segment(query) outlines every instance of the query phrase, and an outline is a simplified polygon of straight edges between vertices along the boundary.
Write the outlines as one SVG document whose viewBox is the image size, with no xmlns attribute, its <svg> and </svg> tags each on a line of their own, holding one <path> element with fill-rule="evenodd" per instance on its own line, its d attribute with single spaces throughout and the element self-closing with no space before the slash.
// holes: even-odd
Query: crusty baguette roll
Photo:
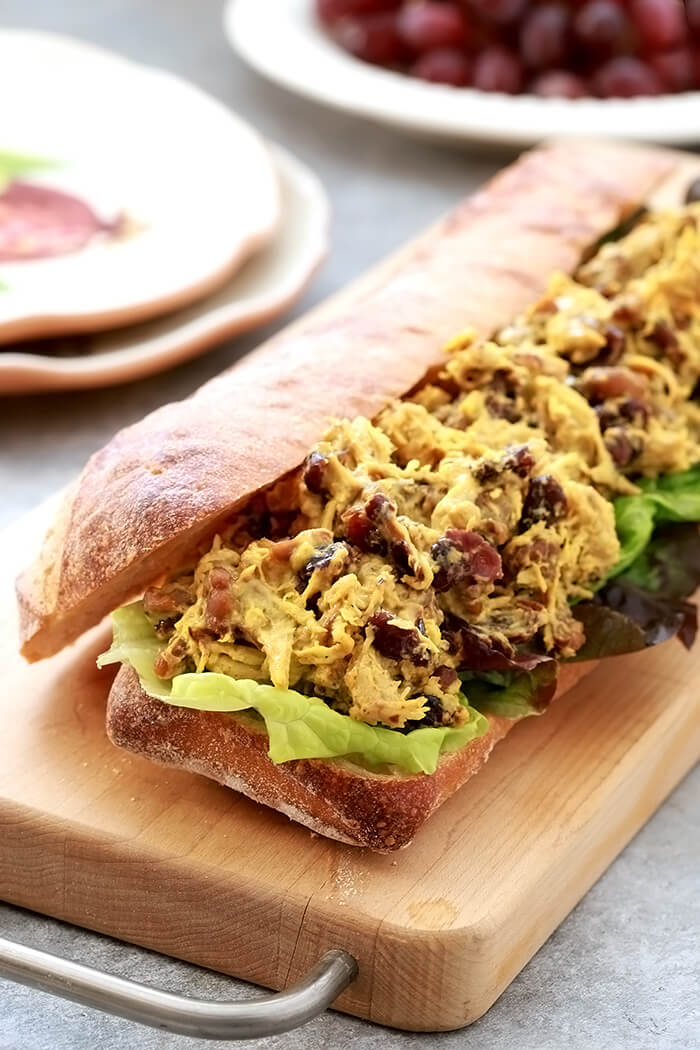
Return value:
<svg viewBox="0 0 700 1050">
<path fill-rule="evenodd" d="M 533 151 L 501 174 L 403 253 L 342 296 L 342 306 L 330 304 L 272 341 L 181 403 L 167 405 L 120 433 L 91 459 L 67 496 L 37 560 L 17 581 L 23 651 L 29 661 L 49 656 L 164 573 L 178 568 L 254 493 L 297 466 L 326 429 L 330 417 L 374 416 L 391 398 L 406 394 L 441 357 L 444 342 L 467 325 L 487 335 L 525 308 L 544 287 L 552 271 L 573 269 L 587 248 L 641 202 L 677 162 L 672 153 L 650 148 L 577 142 L 552 145 Z"/>
<path fill-rule="evenodd" d="M 282 813 L 322 835 L 379 852 L 390 852 L 408 845 L 420 827 L 440 805 L 482 767 L 496 744 L 517 724 L 514 720 L 490 715 L 488 732 L 454 753 L 442 755 L 435 774 L 373 773 L 345 760 L 295 760 L 276 765 L 267 757 L 268 741 L 264 728 L 249 718 L 172 706 L 145 694 L 133 669 L 124 665 L 116 677 L 108 702 L 106 731 L 115 745 L 162 764 L 182 768 L 208 777 Z M 594 667 L 595 663 L 568 664 L 561 668 L 556 696 L 561 696 Z"/>
</svg>

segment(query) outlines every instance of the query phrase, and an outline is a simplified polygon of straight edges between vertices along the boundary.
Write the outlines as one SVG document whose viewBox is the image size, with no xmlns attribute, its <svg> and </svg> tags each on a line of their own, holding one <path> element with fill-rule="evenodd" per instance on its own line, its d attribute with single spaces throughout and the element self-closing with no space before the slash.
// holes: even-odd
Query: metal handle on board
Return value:
<svg viewBox="0 0 700 1050">
<path fill-rule="evenodd" d="M 355 978 L 358 971 L 356 960 L 347 952 L 337 949 L 327 952 L 297 984 L 282 992 L 264 995 L 252 1001 L 228 1002 L 193 999 L 134 982 L 0 937 L 0 976 L 25 985 L 149 1026 L 188 1036 L 217 1040 L 255 1039 L 278 1034 L 302 1025 L 322 1013 Z"/>
</svg>

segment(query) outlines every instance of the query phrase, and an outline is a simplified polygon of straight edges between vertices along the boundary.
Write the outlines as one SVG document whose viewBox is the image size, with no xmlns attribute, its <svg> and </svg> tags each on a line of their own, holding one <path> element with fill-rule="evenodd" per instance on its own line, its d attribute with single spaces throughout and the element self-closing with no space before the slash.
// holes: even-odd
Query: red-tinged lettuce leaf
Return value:
<svg viewBox="0 0 700 1050">
<path fill-rule="evenodd" d="M 624 580 L 654 594 L 672 598 L 686 598 L 693 594 L 700 585 L 700 530 L 696 524 L 669 525 L 656 530 L 651 541 L 642 553 L 618 580 Z"/>
<path fill-rule="evenodd" d="M 545 711 L 556 691 L 558 670 L 555 660 L 544 658 L 531 671 L 494 671 L 477 674 L 466 672 L 460 676 L 469 705 L 482 713 L 513 719 L 539 715 Z"/>
<path fill-rule="evenodd" d="M 518 650 L 506 642 L 491 637 L 452 615 L 447 620 L 443 630 L 453 652 L 458 653 L 460 665 L 463 669 L 460 675 L 469 704 L 482 713 L 515 719 L 541 714 L 546 709 L 556 690 L 558 668 L 556 660 L 545 654 Z"/>
<path fill-rule="evenodd" d="M 501 642 L 454 616 L 448 615 L 442 628 L 443 636 L 447 639 L 451 651 L 458 654 L 460 667 L 466 672 L 480 673 L 501 671 L 518 673 L 529 672 L 543 665 L 556 663 L 551 656 L 527 651 L 519 651 L 505 641 Z"/>
<path fill-rule="evenodd" d="M 631 652 L 657 644 L 676 636 L 689 649 L 697 633 L 697 610 L 686 600 L 700 585 L 700 464 L 687 471 L 655 479 L 641 479 L 639 494 L 615 500 L 614 508 L 622 555 L 609 580 L 597 593 L 594 600 L 576 604 L 576 616 L 583 624 L 587 641 L 576 657 L 577 661 Z"/>
<path fill-rule="evenodd" d="M 677 636 L 686 648 L 691 648 L 697 632 L 697 609 L 693 604 L 679 598 L 657 595 L 638 587 L 626 580 L 621 579 L 612 582 L 599 591 L 594 600 L 580 603 L 576 606 L 576 616 L 584 626 L 586 641 L 575 657 L 576 662 L 632 652 L 658 644 Z"/>
</svg>

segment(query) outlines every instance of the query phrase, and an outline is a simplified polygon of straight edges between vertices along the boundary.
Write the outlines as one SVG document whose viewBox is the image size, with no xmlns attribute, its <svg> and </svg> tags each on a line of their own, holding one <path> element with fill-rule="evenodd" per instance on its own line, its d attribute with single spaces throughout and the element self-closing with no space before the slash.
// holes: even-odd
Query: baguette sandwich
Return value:
<svg viewBox="0 0 700 1050">
<path fill-rule="evenodd" d="M 583 143 L 546 147 L 527 155 L 337 307 L 282 335 L 180 404 L 168 405 L 121 433 L 91 459 L 65 502 L 36 562 L 18 580 L 23 652 L 30 661 L 49 656 L 114 609 L 114 644 L 99 662 L 122 664 L 108 698 L 107 733 L 119 747 L 214 778 L 332 838 L 384 852 L 405 846 L 432 812 L 483 764 L 495 744 L 523 717 L 540 713 L 603 656 L 640 648 L 677 634 L 689 646 L 695 633 L 695 610 L 686 600 L 697 582 L 700 469 L 700 205 L 641 214 L 649 194 L 679 163 L 671 152 Z"/>
</svg>

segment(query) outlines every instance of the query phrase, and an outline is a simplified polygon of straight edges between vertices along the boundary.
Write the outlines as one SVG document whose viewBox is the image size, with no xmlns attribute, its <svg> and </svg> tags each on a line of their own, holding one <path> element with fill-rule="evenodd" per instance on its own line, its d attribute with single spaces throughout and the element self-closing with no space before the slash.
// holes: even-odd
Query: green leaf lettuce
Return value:
<svg viewBox="0 0 700 1050">
<path fill-rule="evenodd" d="M 614 501 L 616 527 L 621 549 L 620 558 L 610 576 L 614 577 L 626 572 L 647 548 L 657 527 L 665 523 L 700 522 L 700 463 L 688 470 L 654 479 L 644 479 L 639 483 L 640 493 L 619 498 Z"/>
<path fill-rule="evenodd" d="M 318 698 L 248 680 L 240 680 L 215 672 L 180 674 L 169 682 L 157 677 L 152 666 L 161 646 L 140 602 L 117 610 L 113 615 L 114 639 L 111 649 L 98 659 L 98 666 L 114 663 L 127 663 L 135 670 L 145 691 L 163 702 L 192 709 L 228 713 L 252 710 L 263 718 L 269 739 L 269 757 L 276 763 L 297 759 L 349 757 L 371 767 L 395 765 L 411 773 L 434 773 L 441 754 L 455 751 L 487 732 L 489 719 L 469 706 L 470 721 L 458 728 L 420 728 L 404 733 L 359 722 L 334 710 Z"/>
</svg>

